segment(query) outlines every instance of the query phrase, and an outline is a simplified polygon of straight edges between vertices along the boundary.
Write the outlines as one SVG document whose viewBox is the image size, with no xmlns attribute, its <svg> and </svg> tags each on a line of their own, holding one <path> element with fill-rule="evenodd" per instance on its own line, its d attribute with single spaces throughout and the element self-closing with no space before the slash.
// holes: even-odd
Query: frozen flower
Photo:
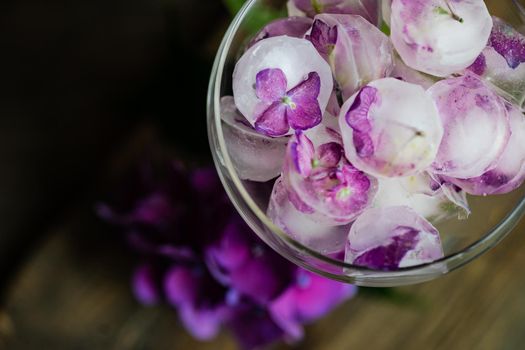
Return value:
<svg viewBox="0 0 525 350">
<path fill-rule="evenodd" d="M 412 68 L 436 76 L 445 77 L 464 69 L 473 63 L 485 46 L 489 37 L 492 26 L 492 20 L 483 0 L 435 0 L 421 1 L 393 0 L 391 10 L 391 36 L 393 44 L 405 63 Z"/>
<path fill-rule="evenodd" d="M 467 69 L 482 77 L 489 83 L 496 87 L 505 97 L 514 102 L 523 110 L 525 106 L 525 36 L 499 18 L 493 17 L 494 25 L 487 46 L 472 65 Z"/>
<path fill-rule="evenodd" d="M 272 137 L 292 134 L 294 129 L 304 130 L 319 124 L 333 89 L 333 80 L 329 65 L 322 58 L 308 40 L 286 36 L 278 36 L 261 40 L 247 50 L 237 62 L 233 75 L 233 96 L 238 110 L 256 130 Z"/>
<path fill-rule="evenodd" d="M 335 225 L 349 223 L 371 204 L 376 192 L 376 180 L 372 177 L 357 169 L 344 157 L 339 134 L 332 132 L 328 132 L 322 127 L 311 132 L 310 137 L 299 131 L 289 143 L 283 172 L 284 182 L 290 194 L 290 199 L 297 209 L 315 215 L 317 220 Z M 326 136 L 315 135 L 314 132 L 321 133 Z"/>
<path fill-rule="evenodd" d="M 509 113 L 511 135 L 508 143 L 503 153 L 499 159 L 495 167 L 479 176 L 474 178 L 464 179 L 446 177 L 447 181 L 457 186 L 470 194 L 477 195 L 487 195 L 508 193 L 519 187 L 525 180 L 525 146 L 523 142 L 525 139 L 525 116 L 515 107 L 508 104 L 506 106 Z"/>
<path fill-rule="evenodd" d="M 380 270 L 394 270 L 398 268 L 427 263 L 443 257 L 443 252 L 438 231 L 431 224 L 408 207 L 398 206 L 397 207 L 379 208 L 369 209 L 357 219 L 351 228 L 346 248 L 345 261 L 352 264 Z"/>
<path fill-rule="evenodd" d="M 443 135 L 443 128 L 433 101 L 422 87 L 392 78 L 385 78 L 373 82 L 364 87 L 343 105 L 339 118 L 339 123 L 345 147 L 345 154 L 349 161 L 357 168 L 378 177 L 400 177 L 412 175 L 424 170 L 434 161 Z"/>
<path fill-rule="evenodd" d="M 321 14 L 315 17 L 311 32 L 307 37 L 326 61 L 330 64 L 336 83 L 336 89 L 340 90 L 342 99 L 345 100 L 352 96 L 359 88 L 376 79 L 387 77 L 392 69 L 392 63 L 393 49 L 388 37 L 360 16 L 348 15 Z"/>
<path fill-rule="evenodd" d="M 476 177 L 495 167 L 510 138 L 510 128 L 507 110 L 502 99 L 498 96 L 474 74 L 468 74 L 464 76 L 443 80 L 437 83 L 428 90 L 438 107 L 439 115 L 445 131 L 437 156 L 432 166 L 432 173 L 460 178 Z"/>
</svg>

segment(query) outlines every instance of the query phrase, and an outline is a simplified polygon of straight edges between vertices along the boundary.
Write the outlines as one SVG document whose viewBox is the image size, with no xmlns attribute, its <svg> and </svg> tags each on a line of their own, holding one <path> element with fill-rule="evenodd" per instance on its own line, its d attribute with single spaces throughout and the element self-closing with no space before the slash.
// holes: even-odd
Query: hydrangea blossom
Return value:
<svg viewBox="0 0 525 350">
<path fill-rule="evenodd" d="M 476 76 L 470 73 L 465 76 L 443 80 L 437 83 L 427 91 L 435 101 L 445 130 L 445 135 L 440 146 L 438 154 L 432 166 L 433 173 L 460 178 L 469 178 L 479 176 L 494 167 L 505 148 L 510 137 L 510 128 L 507 110 L 502 99 L 498 96 Z"/>
<path fill-rule="evenodd" d="M 380 270 L 394 270 L 399 268 L 421 264 L 433 261 L 444 256 L 438 231 L 431 224 L 408 207 L 399 206 L 395 207 L 369 209 L 356 220 L 351 228 L 346 248 L 345 261 L 352 264 Z"/>
<path fill-rule="evenodd" d="M 348 99 L 362 86 L 374 80 L 388 76 L 392 69 L 393 61 L 392 46 L 387 36 L 374 26 L 360 16 L 350 15 L 322 14 L 316 16 L 310 33 L 307 37 L 321 55 L 330 65 L 337 85 L 336 87 L 340 92 L 343 100 Z"/>
<path fill-rule="evenodd" d="M 282 167 L 289 137 L 284 137 L 272 138 L 257 132 L 238 111 L 235 106 L 233 97 L 226 96 L 221 99 L 221 118 L 223 121 L 223 127 L 224 137 L 228 151 L 238 175 L 242 179 L 263 182 L 276 178 L 280 174 Z"/>
<path fill-rule="evenodd" d="M 345 154 L 349 161 L 359 169 L 378 177 L 400 177 L 412 175 L 427 168 L 434 161 L 443 135 L 443 128 L 433 101 L 420 86 L 391 78 L 386 78 L 374 81 L 363 88 L 344 104 L 339 117 L 339 121 L 345 148 Z"/>
<path fill-rule="evenodd" d="M 447 181 L 458 186 L 469 194 L 478 195 L 487 195 L 508 193 L 519 187 L 525 180 L 525 147 L 524 143 L 525 137 L 525 116 L 515 107 L 508 104 L 506 106 L 509 113 L 510 119 L 511 136 L 505 149 L 494 168 L 486 172 L 480 176 L 468 179 L 461 179 L 446 177 Z"/>
<path fill-rule="evenodd" d="M 525 108 L 525 36 L 497 17 L 493 17 L 493 21 L 494 25 L 487 46 L 468 70 L 482 77 L 488 82 L 493 85 L 503 94 L 523 109 Z"/>
<path fill-rule="evenodd" d="M 184 327 L 197 339 L 210 340 L 224 327 L 229 328 L 244 349 L 259 348 L 277 340 L 297 341 L 303 336 L 302 325 L 318 319 L 355 293 L 355 287 L 322 278 L 300 269 L 282 258 L 258 240 L 234 210 L 222 188 L 214 169 L 206 168 L 188 172 L 176 161 L 164 176 L 160 176 L 149 166 L 144 166 L 138 176 L 128 178 L 123 192 L 112 200 L 113 205 L 101 204 L 97 207 L 98 214 L 106 220 L 122 227 L 131 246 L 143 258 L 132 278 L 134 292 L 138 300 L 146 305 L 166 302 L 175 308 Z"/>
<path fill-rule="evenodd" d="M 259 114 L 255 122 L 255 129 L 264 134 L 271 136 L 281 136 L 286 134 L 290 128 L 297 130 L 303 130 L 311 128 L 319 124 L 322 118 L 322 113 L 317 99 L 320 91 L 320 79 L 318 74 L 314 72 L 309 73 L 306 79 L 290 90 L 286 91 L 287 82 L 286 77 L 281 69 L 276 68 L 272 69 L 266 69 L 257 73 L 255 87 L 257 97 L 264 103 L 269 106 Z"/>
<path fill-rule="evenodd" d="M 297 132 L 294 138 L 289 142 L 283 172 L 284 183 L 290 193 L 289 198 L 299 211 L 311 214 L 318 221 L 333 225 L 349 223 L 371 204 L 376 192 L 377 180 L 357 169 L 347 161 L 343 154 L 343 148 L 340 142 L 340 135 L 330 130 L 322 127 L 317 130 L 312 130 L 310 137 L 301 132 Z"/>
<path fill-rule="evenodd" d="M 256 130 L 270 136 L 281 136 L 293 133 L 293 129 L 307 129 L 319 124 L 333 89 L 333 83 L 332 74 L 329 66 L 317 52 L 310 42 L 304 39 L 294 38 L 287 36 L 278 36 L 265 39 L 258 42 L 244 53 L 237 63 L 233 75 L 233 93 L 236 105 L 241 114 L 254 126 Z"/>
<path fill-rule="evenodd" d="M 326 220 L 318 220 L 317 216 L 305 205 L 298 199 L 294 197 L 294 192 L 289 192 L 283 183 L 282 178 L 278 178 L 275 183 L 270 198 L 267 214 L 272 222 L 293 238 L 304 245 L 321 253 L 326 254 L 340 253 L 344 250 L 345 241 L 349 230 L 349 225 L 326 223 Z"/>
<path fill-rule="evenodd" d="M 483 0 L 435 0 L 421 1 L 393 0 L 391 10 L 391 36 L 394 47 L 408 66 L 417 70 L 436 76 L 445 77 L 464 69 L 473 63 L 484 48 L 489 37 L 492 27 L 492 20 Z"/>
<path fill-rule="evenodd" d="M 361 16 L 374 25 L 378 25 L 379 17 L 380 5 L 378 0 L 288 0 L 288 11 L 290 16 L 297 15 L 306 15 L 313 18 L 317 15 L 322 13 L 359 15 Z"/>
</svg>

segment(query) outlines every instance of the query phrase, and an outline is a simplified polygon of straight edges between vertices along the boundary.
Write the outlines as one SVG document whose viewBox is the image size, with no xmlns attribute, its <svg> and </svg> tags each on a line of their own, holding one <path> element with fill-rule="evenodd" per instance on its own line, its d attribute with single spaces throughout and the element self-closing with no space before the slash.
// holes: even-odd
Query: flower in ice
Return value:
<svg viewBox="0 0 525 350">
<path fill-rule="evenodd" d="M 369 209 L 356 220 L 351 228 L 346 247 L 345 261 L 352 264 L 379 270 L 394 270 L 399 268 L 421 264 L 433 261 L 444 256 L 438 231 L 426 220 L 407 207 L 397 206 L 398 207 L 379 208 Z"/>
<path fill-rule="evenodd" d="M 464 69 L 473 63 L 484 48 L 491 32 L 492 20 L 483 0 L 433 0 L 421 1 L 393 0 L 391 10 L 391 36 L 393 44 L 405 63 L 412 68 L 436 76 L 445 77 Z"/>
<path fill-rule="evenodd" d="M 99 216 L 123 228 L 131 246 L 141 257 L 142 261 L 133 275 L 133 289 L 138 300 L 146 306 L 166 302 L 175 308 L 184 327 L 196 338 L 202 340 L 212 339 L 224 326 L 230 330 L 244 349 L 257 348 L 281 339 L 296 340 L 300 338 L 302 324 L 312 321 L 320 317 L 354 294 L 356 288 L 313 276 L 309 287 L 302 290 L 303 300 L 309 300 L 309 304 L 302 304 L 301 312 L 285 323 L 281 314 L 274 312 L 273 304 L 279 304 L 281 308 L 297 309 L 296 300 L 290 300 L 283 296 L 289 294 L 291 289 L 297 288 L 297 274 L 308 274 L 285 260 L 258 240 L 234 210 L 225 194 L 213 169 L 205 168 L 189 172 L 176 162 L 161 177 L 149 166 L 143 167 L 140 175 L 126 186 L 122 194 L 113 199 L 113 205 L 101 204 L 97 207 Z M 316 298 L 321 293 L 317 290 L 326 290 L 325 294 L 332 297 L 329 301 Z M 294 327 L 288 327 L 293 320 Z"/>
<path fill-rule="evenodd" d="M 470 178 L 479 176 L 495 167 L 511 136 L 508 112 L 502 99 L 496 94 L 474 74 L 468 74 L 464 76 L 442 80 L 431 87 L 428 91 L 436 103 L 445 132 L 436 158 L 432 165 L 432 172 L 436 174 L 459 178 Z"/>
<path fill-rule="evenodd" d="M 247 50 L 237 62 L 233 74 L 233 93 L 235 104 L 238 110 L 257 131 L 273 137 L 293 134 L 294 128 L 303 129 L 313 127 L 319 123 L 333 91 L 333 80 L 330 67 L 323 59 L 308 40 L 284 35 L 268 38 L 261 40 Z"/>
<path fill-rule="evenodd" d="M 516 107 L 506 103 L 508 113 L 509 111 L 511 136 L 507 145 L 503 153 L 500 157 L 495 167 L 479 176 L 474 178 L 464 179 L 446 177 L 446 180 L 462 189 L 469 194 L 478 195 L 487 195 L 508 193 L 519 187 L 525 180 L 525 146 L 523 142 L 525 139 L 525 117 Z"/>
<path fill-rule="evenodd" d="M 357 168 L 378 177 L 400 177 L 412 175 L 424 170 L 434 161 L 443 135 L 443 128 L 433 101 L 421 86 L 390 78 L 375 80 L 363 88 L 345 103 L 341 109 L 339 121 L 345 148 L 345 154 L 349 161 Z"/>
<path fill-rule="evenodd" d="M 343 149 L 338 135 L 332 135 L 321 129 L 312 130 L 311 134 L 316 143 L 315 145 L 306 134 L 299 131 L 289 143 L 287 157 L 283 174 L 288 190 L 291 194 L 290 199 L 297 209 L 314 214 L 320 220 L 328 222 L 334 225 L 349 223 L 371 204 L 376 192 L 377 181 L 372 177 L 355 168 L 343 155 Z M 327 137 L 321 137 L 313 133 L 326 133 Z"/>
<path fill-rule="evenodd" d="M 245 117 L 240 114 L 236 107 L 232 96 L 223 96 L 220 102 L 220 113 L 223 124 L 224 137 L 228 151 L 238 175 L 241 179 L 261 182 L 265 182 L 277 177 L 281 172 L 287 143 L 289 139 L 289 136 L 277 137 L 270 137 L 257 132 L 250 124 Z"/>
<path fill-rule="evenodd" d="M 379 18 L 379 7 L 380 5 L 378 0 L 289 0 L 289 7 L 300 11 L 310 17 L 314 17 L 318 14 L 324 13 L 337 14 L 345 14 L 360 15 L 372 24 L 377 25 Z"/>
<path fill-rule="evenodd" d="M 525 36 L 497 17 L 493 17 L 494 25 L 487 46 L 472 65 L 467 69 L 482 77 L 489 83 L 497 87 L 499 91 L 505 94 L 508 99 L 514 102 L 523 110 L 525 107 Z"/>
<path fill-rule="evenodd" d="M 258 116 L 255 122 L 255 129 L 264 134 L 271 136 L 281 136 L 286 134 L 290 128 L 297 130 L 303 130 L 311 128 L 319 124 L 322 118 L 322 113 L 317 99 L 320 91 L 320 80 L 319 75 L 315 72 L 310 72 L 306 79 L 287 92 L 287 80 L 285 75 L 281 69 L 277 68 L 274 69 L 266 69 L 257 73 L 255 87 L 257 97 L 268 107 Z"/>
<path fill-rule="evenodd" d="M 342 99 L 345 100 L 352 96 L 359 88 L 374 80 L 388 76 L 393 67 L 392 46 L 387 36 L 383 34 L 380 30 L 360 16 L 331 14 L 322 14 L 315 17 L 311 32 L 307 37 L 326 61 L 330 64 L 336 83 L 336 89 L 340 90 Z"/>
</svg>

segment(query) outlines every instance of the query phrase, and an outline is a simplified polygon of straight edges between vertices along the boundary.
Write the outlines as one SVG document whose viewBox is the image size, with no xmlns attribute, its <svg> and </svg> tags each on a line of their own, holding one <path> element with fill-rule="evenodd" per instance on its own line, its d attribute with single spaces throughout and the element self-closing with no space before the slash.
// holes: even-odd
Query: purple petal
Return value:
<svg viewBox="0 0 525 350">
<path fill-rule="evenodd" d="M 205 308 L 199 309 L 191 305 L 184 304 L 179 309 L 179 316 L 186 330 L 195 338 L 202 341 L 211 340 L 218 334 L 222 320 L 220 312 L 214 309 L 207 309 Z"/>
<path fill-rule="evenodd" d="M 313 144 L 309 138 L 305 134 L 299 130 L 300 131 L 296 131 L 296 141 L 290 144 L 291 150 L 291 157 L 296 170 L 300 174 L 304 176 L 308 176 L 312 169 L 312 163 L 314 156 L 315 152 Z"/>
<path fill-rule="evenodd" d="M 313 24 L 311 31 L 311 33 L 308 38 L 312 43 L 317 50 L 323 57 L 327 58 L 332 52 L 337 41 L 338 30 L 336 26 L 330 26 L 324 22 L 318 19 L 316 19 Z"/>
<path fill-rule="evenodd" d="M 335 167 L 340 161 L 342 157 L 343 153 L 343 149 L 341 145 L 335 142 L 330 142 L 319 146 L 318 151 L 318 155 L 320 166 L 325 167 Z"/>
<path fill-rule="evenodd" d="M 272 137 L 282 136 L 286 134 L 289 130 L 287 115 L 287 106 L 278 101 L 270 105 L 257 119 L 255 123 L 255 129 L 259 132 Z"/>
<path fill-rule="evenodd" d="M 288 91 L 287 96 L 295 103 L 299 105 L 304 101 L 308 101 L 316 99 L 319 95 L 321 82 L 319 75 L 315 72 L 310 72 L 305 80 L 297 85 L 297 86 Z"/>
<path fill-rule="evenodd" d="M 358 218 L 352 225 L 348 238 L 345 255 L 346 262 L 375 269 L 386 270 L 394 270 L 400 267 L 411 266 L 431 262 L 444 256 L 438 231 L 426 220 L 409 207 L 403 206 L 395 206 L 393 207 L 369 209 Z"/>
<path fill-rule="evenodd" d="M 296 104 L 295 108 L 289 107 L 289 105 L 286 109 L 286 116 L 289 122 L 290 127 L 296 130 L 306 130 L 314 127 L 321 123 L 322 117 L 322 113 L 317 99 L 307 99 L 305 98 Z"/>
<path fill-rule="evenodd" d="M 303 130 L 311 128 L 319 124 L 322 119 L 322 113 L 317 98 L 319 95 L 321 82 L 319 76 L 315 71 L 308 74 L 307 79 L 299 84 L 288 92 L 287 95 L 291 102 L 287 104 L 286 115 L 291 128 Z"/>
<path fill-rule="evenodd" d="M 258 303 L 263 305 L 275 297 L 283 288 L 287 282 L 282 274 L 286 271 L 278 271 L 283 268 L 282 264 L 276 264 L 276 261 L 272 261 L 274 256 L 263 250 L 261 255 L 255 256 L 250 259 L 230 273 L 231 281 L 231 286 L 236 289 L 241 293 Z"/>
<path fill-rule="evenodd" d="M 138 267 L 135 271 L 133 278 L 132 284 L 135 296 L 139 302 L 145 305 L 153 305 L 157 303 L 160 299 L 160 293 L 158 284 L 156 278 L 157 278 L 156 273 L 152 265 L 147 264 Z"/>
<path fill-rule="evenodd" d="M 372 124 L 368 116 L 371 107 L 377 100 L 377 89 L 366 85 L 358 94 L 346 115 L 346 121 L 353 130 L 353 141 L 357 154 L 361 157 L 368 157 L 374 154 L 374 145 L 369 133 L 372 128 Z"/>
<path fill-rule="evenodd" d="M 166 273 L 164 284 L 165 293 L 168 300 L 173 306 L 180 306 L 188 304 L 194 304 L 198 297 L 201 286 L 201 277 L 203 273 L 197 269 L 193 269 L 180 266 L 175 266 Z"/>
<path fill-rule="evenodd" d="M 270 317 L 266 311 L 253 305 L 248 305 L 234 309 L 234 314 L 228 322 L 228 327 L 233 333 L 235 337 L 240 344 L 241 348 L 246 350 L 263 348 L 280 339 L 283 337 L 283 331 Z"/>
<path fill-rule="evenodd" d="M 275 322 L 281 326 L 289 336 L 295 339 L 300 339 L 303 335 L 303 324 L 312 322 L 326 315 L 341 303 L 354 295 L 356 291 L 356 287 L 331 280 L 325 278 L 298 268 L 295 283 L 271 303 L 270 308 L 270 313 Z"/>
<path fill-rule="evenodd" d="M 391 243 L 371 249 L 360 255 L 354 260 L 353 264 L 361 266 L 365 266 L 373 269 L 384 270 L 394 270 L 398 268 L 401 261 L 409 251 L 415 248 L 418 242 L 417 236 L 419 235 L 419 231 L 409 227 L 401 226 L 397 228 Z"/>
<path fill-rule="evenodd" d="M 268 68 L 261 71 L 256 75 L 255 89 L 257 97 L 264 102 L 271 103 L 276 101 L 282 98 L 286 91 L 287 85 L 287 81 L 286 77 L 284 73 L 281 69 L 277 68 L 272 69 Z"/>
<path fill-rule="evenodd" d="M 474 73 L 478 75 L 483 75 L 487 67 L 486 59 L 484 54 L 482 52 L 475 61 L 468 69 Z"/>
<path fill-rule="evenodd" d="M 220 240 L 209 248 L 208 254 L 223 268 L 230 271 L 235 269 L 242 265 L 250 256 L 250 248 L 248 240 L 243 236 L 249 233 L 247 229 L 243 227 L 240 227 L 237 222 L 230 222 L 223 232 Z M 240 230 L 244 228 L 244 232 Z"/>
<path fill-rule="evenodd" d="M 525 36 L 524 36 L 499 18 L 493 17 L 493 21 L 494 25 L 489 40 L 489 46 L 493 47 L 500 55 L 504 57 L 510 68 L 514 69 L 518 67 L 521 63 L 525 62 Z"/>
</svg>

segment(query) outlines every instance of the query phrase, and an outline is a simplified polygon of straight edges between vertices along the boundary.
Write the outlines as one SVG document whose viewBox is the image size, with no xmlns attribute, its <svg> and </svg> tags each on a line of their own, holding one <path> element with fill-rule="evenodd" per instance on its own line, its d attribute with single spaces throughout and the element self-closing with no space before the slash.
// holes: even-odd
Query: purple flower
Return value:
<svg viewBox="0 0 525 350">
<path fill-rule="evenodd" d="M 303 130 L 311 128 L 319 124 L 322 118 L 322 113 L 317 98 L 319 95 L 321 82 L 319 76 L 316 72 L 310 72 L 305 80 L 287 92 L 287 80 L 285 75 L 281 69 L 276 68 L 274 69 L 264 69 L 257 74 L 255 87 L 257 96 L 262 102 L 268 106 L 256 120 L 255 125 L 256 130 L 270 136 L 282 136 L 286 134 L 290 127 L 297 130 Z"/>
<path fill-rule="evenodd" d="M 513 69 L 517 68 L 521 63 L 525 62 L 525 37 L 522 35 L 512 27 L 500 19 L 493 16 L 493 21 L 494 25 L 489 40 L 488 45 L 494 48 L 499 54 L 505 58 L 509 67 Z"/>
<path fill-rule="evenodd" d="M 135 271 L 132 278 L 132 285 L 136 299 L 140 302 L 145 305 L 153 305 L 158 303 L 161 298 L 161 294 L 159 286 L 157 286 L 157 282 L 158 278 L 156 269 L 151 264 L 145 264 L 138 267 Z"/>
<path fill-rule="evenodd" d="M 324 22 L 318 19 L 316 19 L 313 24 L 311 34 L 307 37 L 312 43 L 319 53 L 326 59 L 331 55 L 334 49 L 337 42 L 338 32 L 338 26 L 330 26 Z"/>
<path fill-rule="evenodd" d="M 307 271 L 298 269 L 296 273 L 295 279 L 293 284 L 277 298 L 274 300 L 269 308 L 271 315 L 275 322 L 280 325 L 291 339 L 301 339 L 303 335 L 303 324 L 312 322 L 320 318 L 356 292 L 356 287 L 335 282 L 319 276 Z"/>
<path fill-rule="evenodd" d="M 297 209 L 319 216 L 319 220 L 330 222 L 334 225 L 346 224 L 351 221 L 365 209 L 369 206 L 375 195 L 377 181 L 373 178 L 360 171 L 347 161 L 343 154 L 343 148 L 341 144 L 339 134 L 336 138 L 332 133 L 327 132 L 328 128 L 313 129 L 310 134 L 318 141 L 316 146 L 302 131 L 297 131 L 295 137 L 290 142 L 287 157 L 283 174 L 289 194 L 289 198 Z"/>
<path fill-rule="evenodd" d="M 181 322 L 189 333 L 197 339 L 210 340 L 225 326 L 230 329 L 244 349 L 251 349 L 267 345 L 275 340 L 291 338 L 288 328 L 270 313 L 270 306 L 295 284 L 295 276 L 300 270 L 263 244 L 250 230 L 235 211 L 227 199 L 214 169 L 206 167 L 189 172 L 177 162 L 162 175 L 153 171 L 153 167 L 143 167 L 137 177 L 126 186 L 124 193 L 112 200 L 117 205 L 99 204 L 97 209 L 100 216 L 110 222 L 123 228 L 131 248 L 139 254 L 144 262 L 136 270 L 132 279 L 133 290 L 137 299 L 145 305 L 157 304 L 163 300 L 177 310 Z M 309 312 L 319 317 L 332 308 L 323 307 L 325 300 L 313 300 L 302 306 L 301 314 Z M 340 288 L 354 288 L 330 281 L 335 296 Z M 332 306 L 351 296 L 349 295 L 329 301 Z M 301 316 L 294 321 L 297 325 L 312 319 Z M 325 150 L 323 159 L 327 162 L 333 162 L 326 154 L 331 152 Z M 286 307 L 286 302 L 280 301 L 281 306 Z M 321 286 L 326 281 L 315 282 Z"/>
</svg>

